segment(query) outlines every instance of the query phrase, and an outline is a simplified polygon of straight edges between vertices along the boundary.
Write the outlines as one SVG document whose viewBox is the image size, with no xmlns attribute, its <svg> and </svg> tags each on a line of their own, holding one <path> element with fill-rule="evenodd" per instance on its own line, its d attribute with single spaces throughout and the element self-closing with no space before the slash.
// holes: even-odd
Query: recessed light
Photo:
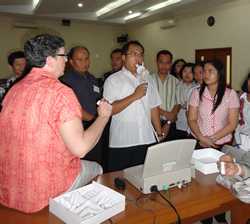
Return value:
<svg viewBox="0 0 250 224">
<path fill-rule="evenodd" d="M 77 3 L 78 7 L 83 7 L 83 3 L 78 3 L 78 5 Z"/>
<path fill-rule="evenodd" d="M 134 11 L 130 10 L 129 9 L 128 14 L 132 14 L 133 12 Z"/>
</svg>

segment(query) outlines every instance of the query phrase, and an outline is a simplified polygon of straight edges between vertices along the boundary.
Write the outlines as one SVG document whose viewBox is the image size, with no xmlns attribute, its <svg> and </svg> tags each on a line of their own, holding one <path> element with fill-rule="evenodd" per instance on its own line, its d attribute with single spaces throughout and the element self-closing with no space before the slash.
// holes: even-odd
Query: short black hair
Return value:
<svg viewBox="0 0 250 224">
<path fill-rule="evenodd" d="M 135 40 L 132 40 L 130 41 L 125 44 L 124 45 L 122 48 L 122 54 L 124 54 L 124 55 L 128 53 L 128 48 L 129 50 L 130 45 L 136 45 L 142 48 L 143 54 L 144 52 L 144 47 L 143 46 L 139 41 Z"/>
<path fill-rule="evenodd" d="M 56 57 L 55 56 L 59 49 L 60 48 L 65 46 L 65 42 L 64 41 L 61 37 L 49 34 L 42 34 L 34 37 L 27 41 L 24 46 L 24 51 L 28 66 L 33 67 L 42 67 L 46 64 L 46 60 L 48 56 Z"/>
<path fill-rule="evenodd" d="M 15 51 L 13 52 L 8 55 L 8 63 L 10 66 L 14 66 L 13 65 L 16 59 L 23 58 L 25 58 L 25 55 L 23 51 Z"/>
<path fill-rule="evenodd" d="M 249 72 L 246 79 L 244 81 L 241 87 L 241 90 L 246 93 L 250 92 L 250 90 L 248 88 L 248 80 L 250 80 L 250 72 Z"/>
<path fill-rule="evenodd" d="M 83 46 L 74 46 L 76 47 L 72 47 L 69 52 L 68 54 L 68 58 L 71 59 L 73 59 L 73 57 L 75 53 L 78 49 L 83 49 L 87 51 L 88 55 L 90 54 L 90 53 L 87 47 Z"/>
<path fill-rule="evenodd" d="M 112 55 L 116 53 L 121 53 L 122 54 L 123 53 L 122 49 L 118 48 L 117 48 L 113 50 L 112 51 L 110 55 L 111 59 L 112 57 Z"/>
<path fill-rule="evenodd" d="M 173 54 L 168 50 L 160 50 L 157 54 L 156 56 L 157 62 L 161 54 L 162 55 L 169 55 L 172 62 L 173 56 Z"/>
<path fill-rule="evenodd" d="M 188 63 L 185 63 L 182 67 L 180 71 L 180 77 L 182 78 L 183 77 L 183 73 L 184 69 L 188 67 L 189 69 L 190 67 L 193 75 L 194 77 L 193 67 L 194 69 L 194 63 L 186 62 Z"/>
</svg>

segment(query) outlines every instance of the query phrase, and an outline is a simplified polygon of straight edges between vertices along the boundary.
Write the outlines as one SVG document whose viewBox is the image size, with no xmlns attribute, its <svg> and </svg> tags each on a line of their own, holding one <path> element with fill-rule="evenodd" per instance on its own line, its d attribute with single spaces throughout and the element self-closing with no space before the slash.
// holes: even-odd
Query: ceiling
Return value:
<svg viewBox="0 0 250 224">
<path fill-rule="evenodd" d="M 27 15 L 41 17 L 45 17 L 67 19 L 74 19 L 88 21 L 93 21 L 105 23 L 110 23 L 125 24 L 137 21 L 149 21 L 161 17 L 172 18 L 186 11 L 190 11 L 194 13 L 199 10 L 205 9 L 210 5 L 217 6 L 226 2 L 237 0 L 184 0 L 159 10 L 151 11 L 146 10 L 151 6 L 159 3 L 166 2 L 166 0 L 131 0 L 126 4 L 107 13 L 98 17 L 96 14 L 97 11 L 106 5 L 117 0 L 39 0 L 0 0 L 0 13 L 5 13 L 19 15 Z M 140 12 L 141 16 L 128 20 L 124 20 L 125 16 L 129 15 L 129 10 L 133 13 Z M 78 3 L 83 3 L 82 7 L 77 6 Z"/>
</svg>

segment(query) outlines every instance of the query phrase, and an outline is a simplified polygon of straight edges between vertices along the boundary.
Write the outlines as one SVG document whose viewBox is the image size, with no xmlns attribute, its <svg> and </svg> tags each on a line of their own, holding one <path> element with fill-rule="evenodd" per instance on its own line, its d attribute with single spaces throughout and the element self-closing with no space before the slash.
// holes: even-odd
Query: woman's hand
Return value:
<svg viewBox="0 0 250 224">
<path fill-rule="evenodd" d="M 199 140 L 200 140 L 199 144 L 203 147 L 207 147 L 218 148 L 218 144 L 217 146 L 215 143 L 210 137 L 206 136 L 201 136 Z"/>
<path fill-rule="evenodd" d="M 104 99 L 103 99 L 99 101 L 98 102 L 98 110 L 97 108 L 98 112 L 98 115 L 101 117 L 105 118 L 109 118 L 111 116 L 112 112 L 112 105 L 108 103 L 108 101 Z"/>
</svg>

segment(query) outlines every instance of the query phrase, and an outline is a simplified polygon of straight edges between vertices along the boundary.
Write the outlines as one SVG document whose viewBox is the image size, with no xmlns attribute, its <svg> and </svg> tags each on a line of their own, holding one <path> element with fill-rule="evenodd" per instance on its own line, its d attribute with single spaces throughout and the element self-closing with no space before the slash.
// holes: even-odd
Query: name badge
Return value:
<svg viewBox="0 0 250 224">
<path fill-rule="evenodd" d="M 98 87 L 94 85 L 93 86 L 93 91 L 97 93 L 100 93 L 100 91 L 99 87 Z"/>
</svg>

